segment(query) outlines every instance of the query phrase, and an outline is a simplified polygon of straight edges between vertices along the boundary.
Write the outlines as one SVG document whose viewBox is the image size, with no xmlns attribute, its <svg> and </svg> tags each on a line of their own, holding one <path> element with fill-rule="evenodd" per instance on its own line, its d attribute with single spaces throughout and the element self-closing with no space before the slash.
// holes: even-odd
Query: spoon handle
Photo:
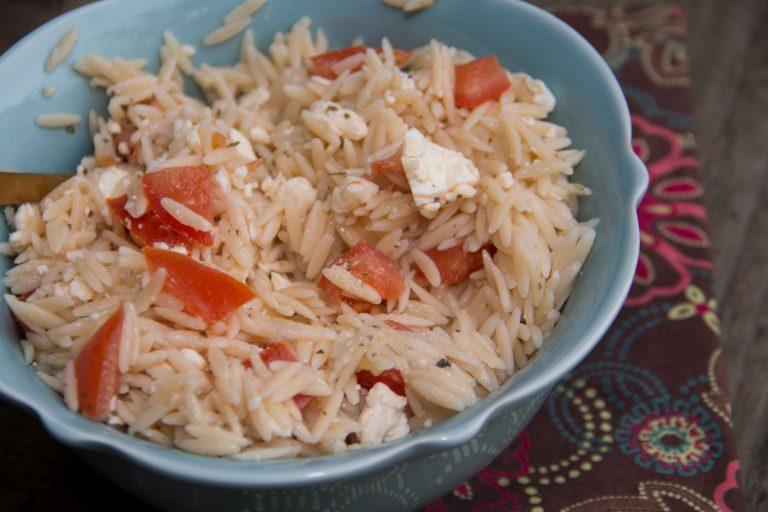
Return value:
<svg viewBox="0 0 768 512">
<path fill-rule="evenodd" d="M 27 173 L 5 170 L 0 173 L 0 205 L 7 205 L 31 202 L 37 202 L 41 200 L 52 190 L 60 184 L 70 178 L 73 174 L 59 174 Z"/>
</svg>

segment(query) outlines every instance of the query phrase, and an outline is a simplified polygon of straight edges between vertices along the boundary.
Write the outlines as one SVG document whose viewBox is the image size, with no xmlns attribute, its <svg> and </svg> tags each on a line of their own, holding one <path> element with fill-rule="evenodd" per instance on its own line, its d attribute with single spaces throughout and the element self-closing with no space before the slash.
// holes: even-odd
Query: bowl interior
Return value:
<svg viewBox="0 0 768 512">
<path fill-rule="evenodd" d="M 545 81 L 559 101 L 551 120 L 566 127 L 575 147 L 588 151 L 573 179 L 594 191 L 581 202 L 580 219 L 600 218 L 597 240 L 558 325 L 534 362 L 488 399 L 443 424 L 384 447 L 367 452 L 309 460 L 250 464 L 201 457 L 155 447 L 84 419 L 68 411 L 57 396 L 46 387 L 23 362 L 17 343 L 18 334 L 6 306 L 0 309 L 0 392 L 34 408 L 57 437 L 77 445 L 109 445 L 159 469 L 193 478 L 239 481 L 246 467 L 252 481 L 277 483 L 283 468 L 296 478 L 323 478 L 334 464 L 346 464 L 348 469 L 374 457 L 382 462 L 396 450 L 410 450 L 423 442 L 441 443 L 477 430 L 483 415 L 513 401 L 520 401 L 562 375 L 587 353 L 612 320 L 628 288 L 636 256 L 637 230 L 633 207 L 644 183 L 636 162 L 630 155 L 628 117 L 624 100 L 607 66 L 575 33 L 540 10 L 513 0 L 474 1 L 470 10 L 462 0 L 439 0 L 434 7 L 410 16 L 374 0 L 294 0 L 288 3 L 271 0 L 254 17 L 252 25 L 260 49 L 265 52 L 275 32 L 288 29 L 301 15 L 311 16 L 314 28 L 323 28 L 333 46 L 346 46 L 354 36 L 363 35 L 368 44 L 374 45 L 387 36 L 397 48 L 410 48 L 428 43 L 432 37 L 479 55 L 494 53 L 508 69 L 524 71 Z M 71 69 L 72 58 L 52 74 L 43 73 L 42 64 L 52 45 L 73 25 L 82 32 L 73 56 L 79 57 L 91 52 L 134 59 L 148 59 L 148 68 L 156 70 L 163 30 L 171 30 L 181 42 L 197 46 L 196 63 L 231 64 L 238 58 L 239 37 L 215 48 L 203 48 L 199 42 L 237 2 L 194 0 L 107 0 L 62 16 L 31 34 L 0 60 L 0 75 L 13 78 L 0 81 L 0 167 L 39 172 L 72 172 L 81 158 L 92 150 L 85 121 L 72 133 L 35 127 L 34 117 L 45 112 L 74 112 L 86 117 L 91 109 L 104 113 L 106 101 L 103 91 L 90 89 L 86 80 Z M 40 91 L 48 85 L 58 90 L 52 98 L 43 98 Z M 0 272 L 9 268 L 10 260 L 0 259 Z M 0 238 L 8 239 L 6 224 L 0 225 Z"/>
</svg>

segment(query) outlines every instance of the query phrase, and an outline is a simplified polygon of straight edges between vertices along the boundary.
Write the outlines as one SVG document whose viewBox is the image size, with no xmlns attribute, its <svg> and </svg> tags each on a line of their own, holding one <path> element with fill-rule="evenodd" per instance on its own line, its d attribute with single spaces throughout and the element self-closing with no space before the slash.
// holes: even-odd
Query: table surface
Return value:
<svg viewBox="0 0 768 512">
<path fill-rule="evenodd" d="M 718 300 L 723 328 L 723 348 L 729 370 L 737 445 L 741 466 L 740 477 L 748 510 L 761 510 L 768 506 L 768 395 L 765 391 L 764 377 L 768 362 L 768 315 L 760 314 L 768 308 L 768 210 L 760 207 L 768 204 L 768 40 L 763 31 L 768 25 L 768 2 L 764 0 L 677 0 L 687 15 L 694 109 L 697 120 L 696 136 L 709 212 Z M 0 52 L 31 30 L 60 13 L 88 2 L 84 0 L 0 0 Z M 638 5 L 638 0 L 534 0 L 540 6 L 582 5 L 609 6 Z M 0 459 L 0 481 L 4 472 L 19 471 L 15 462 Z M 14 422 L 14 414 L 0 417 L 0 424 Z M 28 504 L 25 509 L 43 509 L 42 503 Z M 46 475 L 35 474 L 29 479 L 45 479 Z"/>
</svg>

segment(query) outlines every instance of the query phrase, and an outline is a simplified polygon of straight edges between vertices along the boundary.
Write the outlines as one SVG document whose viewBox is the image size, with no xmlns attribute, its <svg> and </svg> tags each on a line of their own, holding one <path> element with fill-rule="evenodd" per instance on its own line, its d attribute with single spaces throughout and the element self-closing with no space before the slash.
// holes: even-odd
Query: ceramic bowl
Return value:
<svg viewBox="0 0 768 512">
<path fill-rule="evenodd" d="M 251 23 L 260 47 L 265 49 L 276 31 L 285 30 L 301 16 L 310 16 L 316 26 L 323 28 L 334 46 L 345 46 L 358 34 L 372 43 L 387 35 L 398 48 L 413 48 L 435 38 L 478 55 L 495 54 L 508 69 L 524 71 L 546 82 L 559 101 L 551 120 L 568 128 L 574 147 L 586 149 L 587 155 L 573 178 L 594 190 L 581 204 L 580 218 L 600 218 L 596 241 L 557 327 L 533 362 L 490 396 L 443 423 L 377 448 L 341 455 L 299 460 L 248 462 L 198 456 L 150 444 L 68 411 L 60 398 L 42 383 L 22 358 L 16 328 L 6 305 L 0 308 L 0 395 L 35 412 L 53 437 L 74 448 L 107 477 L 148 502 L 167 510 L 365 510 L 369 512 L 413 509 L 445 493 L 489 463 L 521 432 L 553 385 L 589 353 L 615 317 L 630 286 L 638 253 L 638 229 L 635 207 L 647 184 L 646 170 L 631 150 L 630 120 L 626 102 L 609 67 L 585 40 L 555 16 L 516 0 L 438 0 L 432 8 L 408 16 L 375 0 L 270 0 Z M 149 68 L 156 69 L 163 30 L 172 30 L 180 41 L 198 46 L 195 61 L 229 65 L 237 59 L 239 39 L 213 48 L 201 48 L 200 41 L 237 2 L 196 0 L 106 0 L 71 11 L 34 31 L 0 57 L 0 167 L 40 172 L 71 171 L 92 148 L 84 122 L 73 133 L 37 128 L 33 118 L 42 113 L 60 111 L 87 114 L 90 109 L 105 111 L 104 93 L 93 89 L 66 64 L 50 75 L 43 72 L 43 63 L 50 49 L 67 29 L 77 25 L 81 33 L 73 56 L 96 52 L 109 56 L 149 59 Z M 52 98 L 43 98 L 40 91 L 48 85 L 58 90 Z M 0 262 L 3 273 L 11 264 L 7 259 Z M 4 223 L 0 235 L 8 236 Z"/>
</svg>

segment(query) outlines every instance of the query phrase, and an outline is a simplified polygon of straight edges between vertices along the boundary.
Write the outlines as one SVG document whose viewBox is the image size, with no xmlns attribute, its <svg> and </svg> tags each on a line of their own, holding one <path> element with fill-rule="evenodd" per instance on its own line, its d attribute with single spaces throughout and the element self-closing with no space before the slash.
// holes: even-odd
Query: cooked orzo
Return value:
<svg viewBox="0 0 768 512">
<path fill-rule="evenodd" d="M 231 67 L 192 64 L 193 49 L 165 33 L 161 67 L 155 75 L 143 69 L 145 62 L 89 55 L 76 62 L 76 69 L 107 90 L 109 117 L 89 116 L 95 154 L 84 158 L 75 175 L 37 204 L 26 204 L 8 214 L 14 230 L 3 249 L 15 255 L 15 266 L 5 274 L 6 300 L 24 330 L 23 352 L 45 383 L 62 394 L 70 409 L 151 441 L 201 454 L 255 460 L 320 454 L 377 445 L 433 424 L 487 396 L 529 361 L 552 331 L 595 237 L 594 223 L 576 221 L 577 197 L 589 192 L 568 179 L 584 153 L 570 147 L 566 129 L 546 121 L 556 101 L 542 81 L 503 69 L 493 55 L 479 58 L 436 41 L 417 49 L 394 49 L 386 39 L 377 46 L 330 50 L 322 31 L 311 34 L 309 20 L 302 19 L 261 53 L 249 31 L 243 35 L 239 62 Z M 204 91 L 205 102 L 184 94 L 183 76 L 190 75 Z"/>
</svg>

